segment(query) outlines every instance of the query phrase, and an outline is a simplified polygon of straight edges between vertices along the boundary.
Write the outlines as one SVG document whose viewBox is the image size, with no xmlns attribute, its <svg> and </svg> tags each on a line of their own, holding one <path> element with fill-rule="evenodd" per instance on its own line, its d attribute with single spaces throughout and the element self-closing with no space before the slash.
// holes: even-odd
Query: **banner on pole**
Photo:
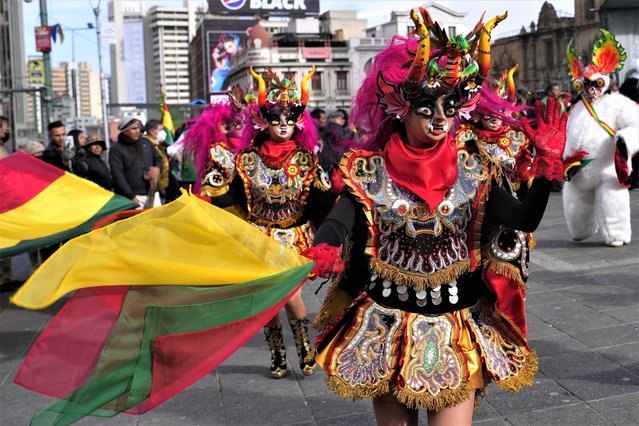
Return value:
<svg viewBox="0 0 639 426">
<path fill-rule="evenodd" d="M 41 57 L 30 57 L 28 63 L 28 83 L 32 86 L 45 86 L 45 74 L 44 59 Z"/>
<path fill-rule="evenodd" d="M 102 43 L 107 44 L 116 44 L 117 40 L 116 39 L 116 29 L 115 22 L 106 22 L 101 24 L 101 35 Z"/>
<path fill-rule="evenodd" d="M 35 37 L 36 51 L 41 52 L 50 52 L 52 47 L 51 34 L 51 28 L 48 26 L 39 26 L 35 28 Z"/>
</svg>

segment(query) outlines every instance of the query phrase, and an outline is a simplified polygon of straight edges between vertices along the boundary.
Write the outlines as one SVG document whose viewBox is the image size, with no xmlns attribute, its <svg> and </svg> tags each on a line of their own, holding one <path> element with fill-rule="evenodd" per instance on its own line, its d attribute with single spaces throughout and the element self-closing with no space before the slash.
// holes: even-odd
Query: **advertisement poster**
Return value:
<svg viewBox="0 0 639 426">
<path fill-rule="evenodd" d="M 51 30 L 49 26 L 39 26 L 35 28 L 35 37 L 36 51 L 41 52 L 50 52 L 52 47 Z"/>
<path fill-rule="evenodd" d="M 207 58 L 207 66 L 209 78 L 209 93 L 222 92 L 226 91 L 226 77 L 228 76 L 231 59 L 239 54 L 246 45 L 249 30 L 256 22 L 252 19 L 234 19 L 230 20 L 214 19 L 207 19 L 206 23 L 205 38 L 205 46 L 208 53 Z"/>
</svg>

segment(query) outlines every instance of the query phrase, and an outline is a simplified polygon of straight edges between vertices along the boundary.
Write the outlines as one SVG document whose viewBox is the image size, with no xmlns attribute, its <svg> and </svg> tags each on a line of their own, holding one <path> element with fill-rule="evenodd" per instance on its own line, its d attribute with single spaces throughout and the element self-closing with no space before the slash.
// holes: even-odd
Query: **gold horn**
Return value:
<svg viewBox="0 0 639 426">
<path fill-rule="evenodd" d="M 414 10 L 410 10 L 410 16 L 414 23 L 417 32 L 419 36 L 419 46 L 412 64 L 406 78 L 406 82 L 410 85 L 420 85 L 426 69 L 430 53 L 430 40 L 428 28 L 423 20 L 420 20 L 417 14 Z M 426 9 L 420 8 L 421 15 L 430 20 L 430 17 Z"/>
<path fill-rule="evenodd" d="M 261 108 L 265 107 L 266 103 L 266 85 L 264 80 L 261 75 L 255 72 L 251 66 L 250 68 L 250 72 L 253 77 L 258 80 L 258 106 Z"/>
<path fill-rule="evenodd" d="M 514 74 L 517 70 L 518 69 L 518 65 L 516 64 L 515 66 L 510 69 L 507 75 L 507 95 L 509 100 L 514 100 L 516 91 L 515 87 L 514 78 Z"/>
<path fill-rule="evenodd" d="M 491 32 L 497 25 L 500 22 L 507 18 L 508 13 L 507 10 L 504 14 L 496 16 L 487 22 L 482 28 L 480 36 L 479 49 L 478 62 L 480 70 L 480 74 L 485 77 L 488 75 L 490 68 L 490 48 Z"/>
<path fill-rule="evenodd" d="M 303 78 L 300 85 L 301 85 L 301 101 L 302 105 L 306 106 L 308 103 L 309 95 L 309 91 L 307 86 L 307 82 L 311 79 L 314 74 L 316 69 L 315 65 L 313 65 L 311 71 L 305 76 Z"/>
</svg>

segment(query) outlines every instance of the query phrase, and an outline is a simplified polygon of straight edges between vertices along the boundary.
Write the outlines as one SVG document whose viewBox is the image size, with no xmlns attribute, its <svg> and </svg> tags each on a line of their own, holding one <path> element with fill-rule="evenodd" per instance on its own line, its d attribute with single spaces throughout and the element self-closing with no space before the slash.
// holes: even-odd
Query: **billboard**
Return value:
<svg viewBox="0 0 639 426">
<path fill-rule="evenodd" d="M 222 92 L 226 91 L 227 87 L 225 81 L 230 69 L 230 62 L 232 58 L 238 55 L 246 44 L 248 37 L 249 29 L 255 25 L 255 19 L 205 19 L 202 24 L 204 27 L 204 46 L 206 58 L 206 66 L 208 78 L 208 89 L 209 93 Z"/>
<path fill-rule="evenodd" d="M 254 16 L 258 15 L 263 17 L 274 16 L 302 17 L 315 16 L 319 15 L 319 0 L 208 0 L 209 6 L 209 13 L 216 15 L 231 15 Z"/>
</svg>

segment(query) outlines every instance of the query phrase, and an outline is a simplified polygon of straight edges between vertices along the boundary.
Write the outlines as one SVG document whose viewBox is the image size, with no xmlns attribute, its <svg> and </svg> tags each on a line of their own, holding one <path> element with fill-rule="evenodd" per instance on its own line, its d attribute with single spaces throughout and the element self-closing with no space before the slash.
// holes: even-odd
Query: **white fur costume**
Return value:
<svg viewBox="0 0 639 426">
<path fill-rule="evenodd" d="M 600 229 L 607 244 L 620 241 L 626 244 L 631 241 L 630 207 L 628 190 L 618 182 L 614 164 L 615 143 L 612 137 L 604 131 L 587 110 L 581 100 L 570 112 L 567 127 L 567 142 L 563 158 L 583 149 L 589 153 L 585 158 L 594 160 L 563 185 L 563 205 L 569 231 L 573 239 L 580 240 L 590 237 Z M 608 94 L 601 97 L 592 105 L 600 119 L 614 129 L 625 140 L 630 157 L 639 150 L 639 106 L 621 94 Z"/>
</svg>

